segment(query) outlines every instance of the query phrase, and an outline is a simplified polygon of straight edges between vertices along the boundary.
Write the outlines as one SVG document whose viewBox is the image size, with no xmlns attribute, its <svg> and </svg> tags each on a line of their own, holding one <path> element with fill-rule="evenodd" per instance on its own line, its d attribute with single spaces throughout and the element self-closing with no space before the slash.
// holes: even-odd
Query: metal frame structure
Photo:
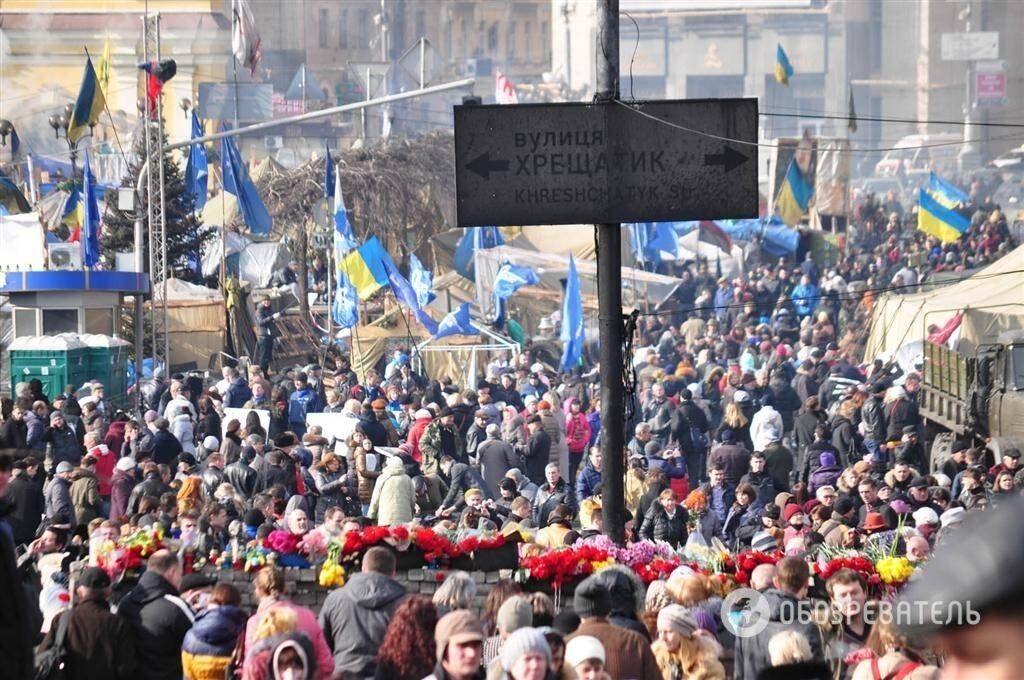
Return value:
<svg viewBox="0 0 1024 680">
<path fill-rule="evenodd" d="M 166 208 L 164 156 L 164 135 L 162 111 L 162 97 L 156 97 L 156 118 L 154 122 L 148 97 L 145 97 L 145 149 L 148 162 L 152 160 L 154 151 L 151 139 L 151 126 L 156 128 L 156 156 L 158 160 L 158 202 L 154 200 L 154 180 L 152 171 L 146 173 L 146 201 L 151 289 L 151 338 L 154 366 L 167 366 L 169 355 L 167 328 L 167 277 Z M 144 62 L 159 62 L 161 57 L 160 12 L 143 15 L 143 40 Z M 160 311 L 156 310 L 159 296 Z"/>
<path fill-rule="evenodd" d="M 431 345 L 437 341 L 433 338 L 425 340 L 416 346 L 413 355 L 413 360 L 418 371 L 422 372 L 423 366 L 421 355 L 427 352 L 471 351 L 470 360 L 465 367 L 467 384 L 475 384 L 478 363 L 477 356 L 480 352 L 509 350 L 514 358 L 520 353 L 518 343 L 487 328 L 474 324 L 480 334 L 489 338 L 490 342 L 477 343 L 461 345 L 445 344 Z"/>
</svg>

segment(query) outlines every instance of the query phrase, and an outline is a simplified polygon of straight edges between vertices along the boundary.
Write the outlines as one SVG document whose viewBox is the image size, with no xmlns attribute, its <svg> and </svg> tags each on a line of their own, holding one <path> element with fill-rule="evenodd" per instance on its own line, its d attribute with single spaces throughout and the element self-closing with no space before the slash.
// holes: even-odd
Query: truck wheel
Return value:
<svg viewBox="0 0 1024 680">
<path fill-rule="evenodd" d="M 951 456 L 951 448 L 954 437 L 952 432 L 947 431 L 937 433 L 933 439 L 930 451 L 930 459 L 929 470 L 932 472 L 939 470 L 942 466 Z"/>
</svg>

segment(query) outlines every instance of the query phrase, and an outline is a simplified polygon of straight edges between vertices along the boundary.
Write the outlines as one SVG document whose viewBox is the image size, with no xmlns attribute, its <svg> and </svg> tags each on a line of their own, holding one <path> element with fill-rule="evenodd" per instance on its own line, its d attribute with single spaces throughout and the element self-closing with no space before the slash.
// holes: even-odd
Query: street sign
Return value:
<svg viewBox="0 0 1024 680">
<path fill-rule="evenodd" d="M 977 106 L 985 107 L 1000 106 L 1006 105 L 1007 101 L 1006 90 L 1006 61 L 1002 60 L 978 62 L 975 66 L 975 101 Z"/>
<path fill-rule="evenodd" d="M 987 59 L 999 59 L 999 32 L 971 32 L 969 33 L 942 33 L 941 38 L 941 56 L 943 61 L 967 61 Z"/>
<path fill-rule="evenodd" d="M 758 214 L 757 156 L 757 99 L 750 98 L 635 102 L 626 106 L 617 102 L 507 105 L 466 105 L 454 107 L 458 226 L 563 224 L 755 218 Z"/>
</svg>

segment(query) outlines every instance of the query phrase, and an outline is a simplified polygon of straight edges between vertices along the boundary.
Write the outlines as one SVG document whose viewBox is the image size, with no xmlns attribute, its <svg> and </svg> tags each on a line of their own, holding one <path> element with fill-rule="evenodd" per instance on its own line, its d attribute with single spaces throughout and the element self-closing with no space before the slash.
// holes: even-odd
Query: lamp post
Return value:
<svg viewBox="0 0 1024 680">
<path fill-rule="evenodd" d="M 179 107 L 183 110 L 186 120 L 188 120 L 190 111 L 192 107 L 192 101 L 187 97 L 182 97 L 179 102 Z"/>
<path fill-rule="evenodd" d="M 50 127 L 54 129 L 56 139 L 60 139 L 62 132 L 69 149 L 69 155 L 72 168 L 71 179 L 74 180 L 77 174 L 76 164 L 77 158 L 77 148 L 78 142 L 70 140 L 68 132 L 75 104 L 69 102 L 65 107 L 62 113 L 56 113 L 51 115 L 48 120 Z"/>
</svg>

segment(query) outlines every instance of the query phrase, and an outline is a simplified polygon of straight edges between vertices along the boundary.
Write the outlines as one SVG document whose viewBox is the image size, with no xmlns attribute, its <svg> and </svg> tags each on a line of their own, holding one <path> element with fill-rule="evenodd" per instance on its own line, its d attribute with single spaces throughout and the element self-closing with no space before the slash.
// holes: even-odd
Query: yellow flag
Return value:
<svg viewBox="0 0 1024 680">
<path fill-rule="evenodd" d="M 97 73 L 97 78 L 104 94 L 107 94 L 112 71 L 110 55 L 110 42 L 108 38 L 105 42 L 101 58 L 98 64 Z"/>
</svg>

